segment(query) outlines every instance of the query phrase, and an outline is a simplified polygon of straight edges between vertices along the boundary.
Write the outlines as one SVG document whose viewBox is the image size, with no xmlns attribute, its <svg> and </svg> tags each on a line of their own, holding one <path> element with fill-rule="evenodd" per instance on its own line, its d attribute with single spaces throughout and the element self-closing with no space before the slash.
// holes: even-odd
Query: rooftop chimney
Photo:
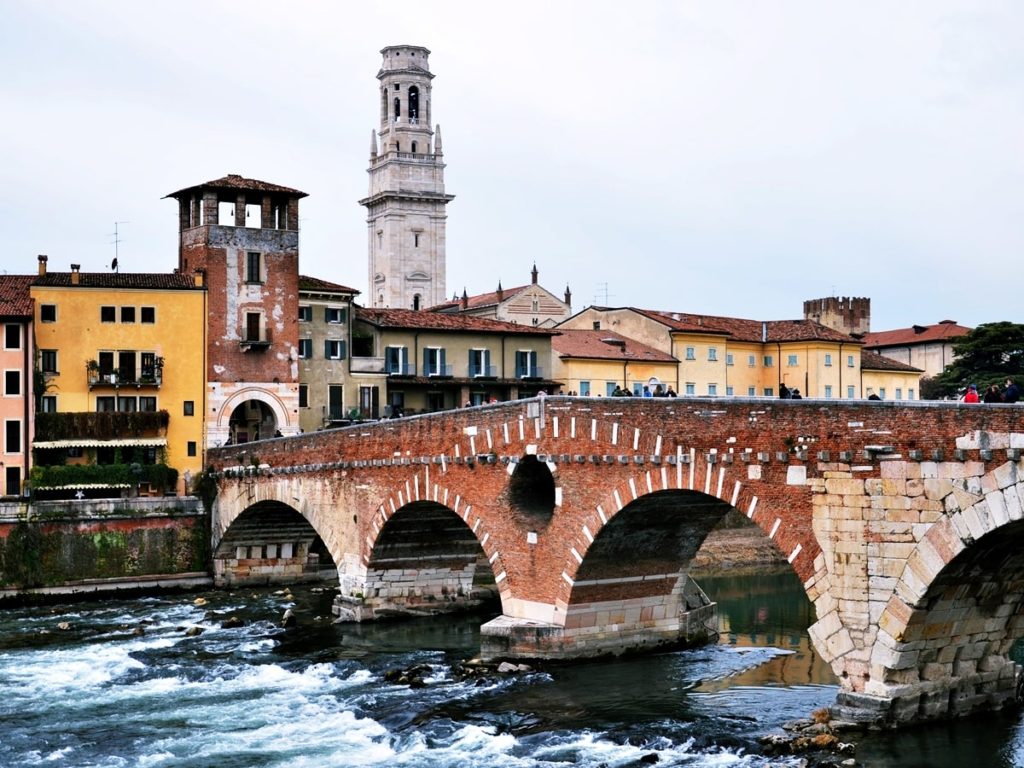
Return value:
<svg viewBox="0 0 1024 768">
<path fill-rule="evenodd" d="M 80 269 L 80 264 L 71 264 L 71 285 L 79 285 L 80 281 L 80 277 L 79 273 Z"/>
<path fill-rule="evenodd" d="M 48 257 L 47 255 L 38 255 L 38 272 L 39 276 L 43 276 L 46 274 Z"/>
<path fill-rule="evenodd" d="M 565 304 L 569 305 L 571 310 L 571 297 L 572 295 L 569 287 L 567 283 L 564 296 L 564 300 Z"/>
<path fill-rule="evenodd" d="M 532 284 L 536 285 L 538 282 L 538 271 L 535 263 L 531 272 Z"/>
<path fill-rule="evenodd" d="M 464 291 L 460 301 L 460 305 L 462 310 L 464 311 L 468 309 L 468 295 L 464 287 Z"/>
<path fill-rule="evenodd" d="M 499 281 L 496 293 L 496 298 L 499 303 L 503 300 L 503 291 L 501 283 Z"/>
</svg>

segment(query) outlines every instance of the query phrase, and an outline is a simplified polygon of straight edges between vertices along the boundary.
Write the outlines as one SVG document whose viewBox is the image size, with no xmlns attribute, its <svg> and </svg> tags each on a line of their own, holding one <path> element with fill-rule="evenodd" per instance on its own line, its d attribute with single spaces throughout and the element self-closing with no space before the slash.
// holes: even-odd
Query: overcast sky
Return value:
<svg viewBox="0 0 1024 768">
<path fill-rule="evenodd" d="M 365 208 L 370 130 L 377 127 L 379 49 L 393 43 L 431 48 L 434 118 L 443 129 L 449 203 L 447 293 L 479 293 L 526 283 L 535 261 L 543 285 L 559 295 L 570 284 L 574 311 L 595 303 L 768 319 L 800 318 L 803 300 L 833 295 L 871 297 L 873 331 L 952 319 L 968 325 L 1000 320 L 1021 321 L 1024 260 L 1024 2 L 1004 2 L 550 2 L 317 3 L 292 1 L 58 2 L 6 0 L 0 32 L 0 228 L 4 240 L 0 272 L 33 273 L 37 254 L 49 254 L 51 270 L 106 270 L 114 255 L 113 226 L 119 221 L 121 271 L 170 271 L 177 263 L 177 206 L 163 195 L 231 172 L 301 189 L 301 272 L 366 291 L 367 264 Z"/>
</svg>

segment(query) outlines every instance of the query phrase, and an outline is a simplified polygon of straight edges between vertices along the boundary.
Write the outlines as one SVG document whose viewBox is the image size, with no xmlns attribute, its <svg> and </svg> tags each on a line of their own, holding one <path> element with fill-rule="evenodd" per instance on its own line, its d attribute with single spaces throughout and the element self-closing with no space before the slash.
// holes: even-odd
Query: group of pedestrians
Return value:
<svg viewBox="0 0 1024 768">
<path fill-rule="evenodd" d="M 1006 378 L 1005 389 L 1001 390 L 997 384 L 991 384 L 982 397 L 980 396 L 976 384 L 970 384 L 962 399 L 966 403 L 1017 403 L 1020 399 L 1020 390 L 1012 378 Z"/>
<path fill-rule="evenodd" d="M 795 388 L 789 389 L 784 383 L 780 383 L 779 394 L 780 399 L 803 399 L 799 389 Z"/>
<path fill-rule="evenodd" d="M 634 396 L 647 397 L 667 397 L 676 398 L 677 394 L 670 384 L 663 388 L 661 384 L 657 384 L 652 391 L 648 385 L 643 386 L 642 391 Z M 628 389 L 616 385 L 611 394 L 612 397 L 632 397 L 635 395 Z"/>
</svg>

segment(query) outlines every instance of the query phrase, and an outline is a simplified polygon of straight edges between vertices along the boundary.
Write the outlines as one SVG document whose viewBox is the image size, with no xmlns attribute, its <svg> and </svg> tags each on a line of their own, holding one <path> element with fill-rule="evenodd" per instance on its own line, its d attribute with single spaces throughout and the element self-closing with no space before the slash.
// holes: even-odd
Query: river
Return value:
<svg viewBox="0 0 1024 768">
<path fill-rule="evenodd" d="M 701 578 L 705 591 L 720 603 L 721 631 L 718 644 L 673 653 L 552 667 L 519 675 L 460 680 L 452 669 L 477 651 L 479 618 L 447 617 L 359 626 L 330 624 L 331 592 L 296 586 L 289 595 L 267 590 L 203 593 L 206 605 L 195 605 L 196 593 L 111 601 L 0 610 L 0 766 L 246 766 L 449 766 L 462 768 L 500 766 L 632 766 L 644 759 L 665 766 L 779 766 L 799 763 L 760 756 L 756 738 L 833 701 L 837 688 L 830 670 L 810 648 L 805 630 L 812 611 L 794 575 L 788 572 Z M 871 766 L 1024 766 L 1024 720 L 1017 712 L 858 738 L 857 764 Z M 388 670 L 426 664 L 426 687 L 416 688 L 384 682 Z M 291 606 L 300 626 L 282 630 L 278 620 Z M 242 627 L 224 629 L 220 624 L 231 615 L 242 619 Z M 199 636 L 186 636 L 187 627 L 203 627 Z"/>
</svg>

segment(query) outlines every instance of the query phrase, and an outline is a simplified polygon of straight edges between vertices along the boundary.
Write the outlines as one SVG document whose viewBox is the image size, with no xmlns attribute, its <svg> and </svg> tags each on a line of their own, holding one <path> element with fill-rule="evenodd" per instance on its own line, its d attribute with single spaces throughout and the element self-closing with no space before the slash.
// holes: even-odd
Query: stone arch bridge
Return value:
<svg viewBox="0 0 1024 768">
<path fill-rule="evenodd" d="M 719 399 L 621 399 L 547 397 L 362 425 L 212 450 L 209 458 L 220 479 L 212 518 L 217 578 L 222 582 L 261 576 L 261 567 L 283 575 L 303 544 L 266 544 L 268 526 L 283 541 L 317 538 L 339 571 L 339 609 L 363 619 L 394 610 L 434 610 L 471 605 L 488 586 L 499 595 L 503 615 L 481 628 L 484 655 L 553 658 L 616 653 L 678 642 L 706 620 L 707 602 L 687 575 L 688 563 L 710 529 L 732 507 L 746 515 L 778 546 L 802 582 L 818 618 L 809 630 L 813 645 L 841 679 L 840 705 L 850 714 L 893 722 L 957 715 L 1012 702 L 1020 669 L 1010 658 L 1011 645 L 1024 633 L 1024 464 L 1024 409 L 1008 405 Z"/>
</svg>

